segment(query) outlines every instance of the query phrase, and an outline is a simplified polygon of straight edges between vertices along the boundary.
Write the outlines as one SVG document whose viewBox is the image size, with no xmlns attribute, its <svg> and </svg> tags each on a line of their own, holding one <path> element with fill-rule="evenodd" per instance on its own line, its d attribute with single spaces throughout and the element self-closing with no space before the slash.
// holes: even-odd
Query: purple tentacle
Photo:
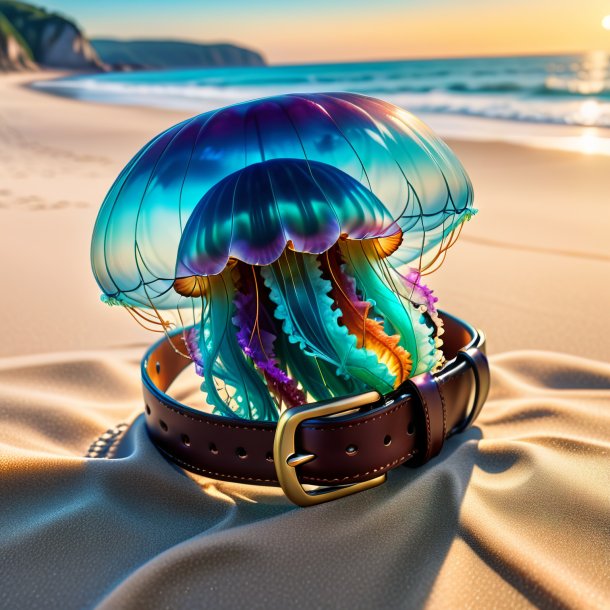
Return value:
<svg viewBox="0 0 610 610">
<path fill-rule="evenodd" d="M 252 359 L 255 365 L 263 374 L 270 389 L 275 393 L 279 400 L 285 403 L 289 408 L 306 403 L 306 397 L 303 391 L 298 388 L 297 383 L 280 368 L 274 353 L 275 334 L 260 328 L 260 316 L 257 327 L 256 295 L 238 292 L 234 300 L 236 308 L 236 313 L 232 320 L 238 329 L 237 340 L 245 355 Z"/>
<path fill-rule="evenodd" d="M 438 302 L 438 298 L 433 295 L 433 291 L 421 282 L 421 273 L 415 269 L 411 269 L 406 277 L 403 276 L 409 288 L 413 290 L 413 300 L 418 304 L 424 304 L 432 315 L 437 313 L 435 304 Z"/>
<path fill-rule="evenodd" d="M 182 337 L 189 355 L 191 359 L 194 363 L 196 372 L 198 375 L 203 377 L 204 373 L 204 367 L 203 358 L 199 346 L 199 339 L 200 335 L 199 326 L 197 325 L 184 329 Z"/>
</svg>

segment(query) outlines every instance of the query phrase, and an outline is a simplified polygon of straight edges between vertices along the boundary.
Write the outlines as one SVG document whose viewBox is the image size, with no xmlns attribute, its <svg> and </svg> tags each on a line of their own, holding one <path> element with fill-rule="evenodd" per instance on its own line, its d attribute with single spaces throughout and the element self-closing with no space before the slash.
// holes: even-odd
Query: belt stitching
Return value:
<svg viewBox="0 0 610 610">
<path fill-rule="evenodd" d="M 412 457 L 414 453 L 410 453 L 405 456 L 397 459 L 389 463 L 371 469 L 366 472 L 344 477 L 330 478 L 323 478 L 307 476 L 303 476 L 300 478 L 304 481 L 314 481 L 337 482 L 343 481 L 368 475 L 372 473 L 376 473 L 382 470 L 388 470 L 406 461 Z"/>
<path fill-rule="evenodd" d="M 203 424 L 232 429 L 242 429 L 257 432 L 262 431 L 275 433 L 275 429 L 269 428 L 262 428 L 239 425 L 231 425 L 212 421 L 199 417 L 194 416 L 179 410 L 172 406 L 165 403 L 152 395 L 156 401 L 163 407 L 183 417 Z M 332 431 L 357 427 L 371 423 L 379 419 L 384 416 L 388 416 L 393 414 L 407 404 L 408 398 L 403 401 L 389 410 L 360 422 L 348 424 L 337 427 L 307 427 L 307 430 Z"/>
</svg>

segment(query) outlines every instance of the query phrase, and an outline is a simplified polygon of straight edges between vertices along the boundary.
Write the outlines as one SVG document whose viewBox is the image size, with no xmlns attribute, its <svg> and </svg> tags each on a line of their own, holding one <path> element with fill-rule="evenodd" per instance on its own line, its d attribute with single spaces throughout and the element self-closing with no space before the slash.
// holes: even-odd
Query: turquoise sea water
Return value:
<svg viewBox="0 0 610 610">
<path fill-rule="evenodd" d="M 258 68 L 197 69 L 106 74 L 76 77 L 38 84 L 59 94 L 90 100 L 205 111 L 211 108 L 282 92 L 349 91 L 380 97 L 417 113 L 476 116 L 514 121 L 589 126 L 610 127 L 610 54 L 599 52 L 580 55 L 452 59 L 334 64 L 273 66 Z"/>
</svg>

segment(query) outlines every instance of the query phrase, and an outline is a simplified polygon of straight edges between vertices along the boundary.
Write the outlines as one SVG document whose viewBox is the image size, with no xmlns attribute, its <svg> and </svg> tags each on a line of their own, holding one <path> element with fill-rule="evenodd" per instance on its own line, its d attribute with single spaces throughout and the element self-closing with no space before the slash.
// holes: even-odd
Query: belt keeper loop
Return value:
<svg viewBox="0 0 610 610">
<path fill-rule="evenodd" d="M 475 382 L 475 386 L 473 405 L 463 421 L 459 424 L 451 431 L 451 435 L 462 432 L 468 428 L 477 418 L 488 396 L 490 388 L 490 373 L 489 364 L 486 355 L 483 350 L 476 347 L 460 350 L 457 355 L 457 360 L 465 362 L 470 368 L 473 373 Z"/>
<path fill-rule="evenodd" d="M 446 436 L 446 414 L 444 398 L 439 384 L 433 375 L 429 373 L 423 373 L 409 380 L 421 407 L 426 433 L 421 435 L 424 445 L 415 460 L 410 460 L 406 465 L 421 465 L 440 453 Z"/>
</svg>

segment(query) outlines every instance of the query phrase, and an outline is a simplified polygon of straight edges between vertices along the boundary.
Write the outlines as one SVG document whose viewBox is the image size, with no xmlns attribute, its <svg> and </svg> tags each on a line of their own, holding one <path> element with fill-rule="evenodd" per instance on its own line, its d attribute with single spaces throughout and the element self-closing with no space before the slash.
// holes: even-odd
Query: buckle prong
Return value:
<svg viewBox="0 0 610 610">
<path fill-rule="evenodd" d="M 312 460 L 316 457 L 314 454 L 294 454 L 287 458 L 286 462 L 288 466 L 295 468 Z"/>
<path fill-rule="evenodd" d="M 320 486 L 312 491 L 307 491 L 300 482 L 296 468 L 316 458 L 314 454 L 298 452 L 296 448 L 296 432 L 299 425 L 305 421 L 345 413 L 354 409 L 377 402 L 382 398 L 375 390 L 360 394 L 314 405 L 304 405 L 283 411 L 278 422 L 274 440 L 274 461 L 278 480 L 286 496 L 294 503 L 301 506 L 308 506 L 336 499 L 380 485 L 387 479 L 385 474 L 366 481 L 358 482 L 350 485 Z"/>
</svg>

